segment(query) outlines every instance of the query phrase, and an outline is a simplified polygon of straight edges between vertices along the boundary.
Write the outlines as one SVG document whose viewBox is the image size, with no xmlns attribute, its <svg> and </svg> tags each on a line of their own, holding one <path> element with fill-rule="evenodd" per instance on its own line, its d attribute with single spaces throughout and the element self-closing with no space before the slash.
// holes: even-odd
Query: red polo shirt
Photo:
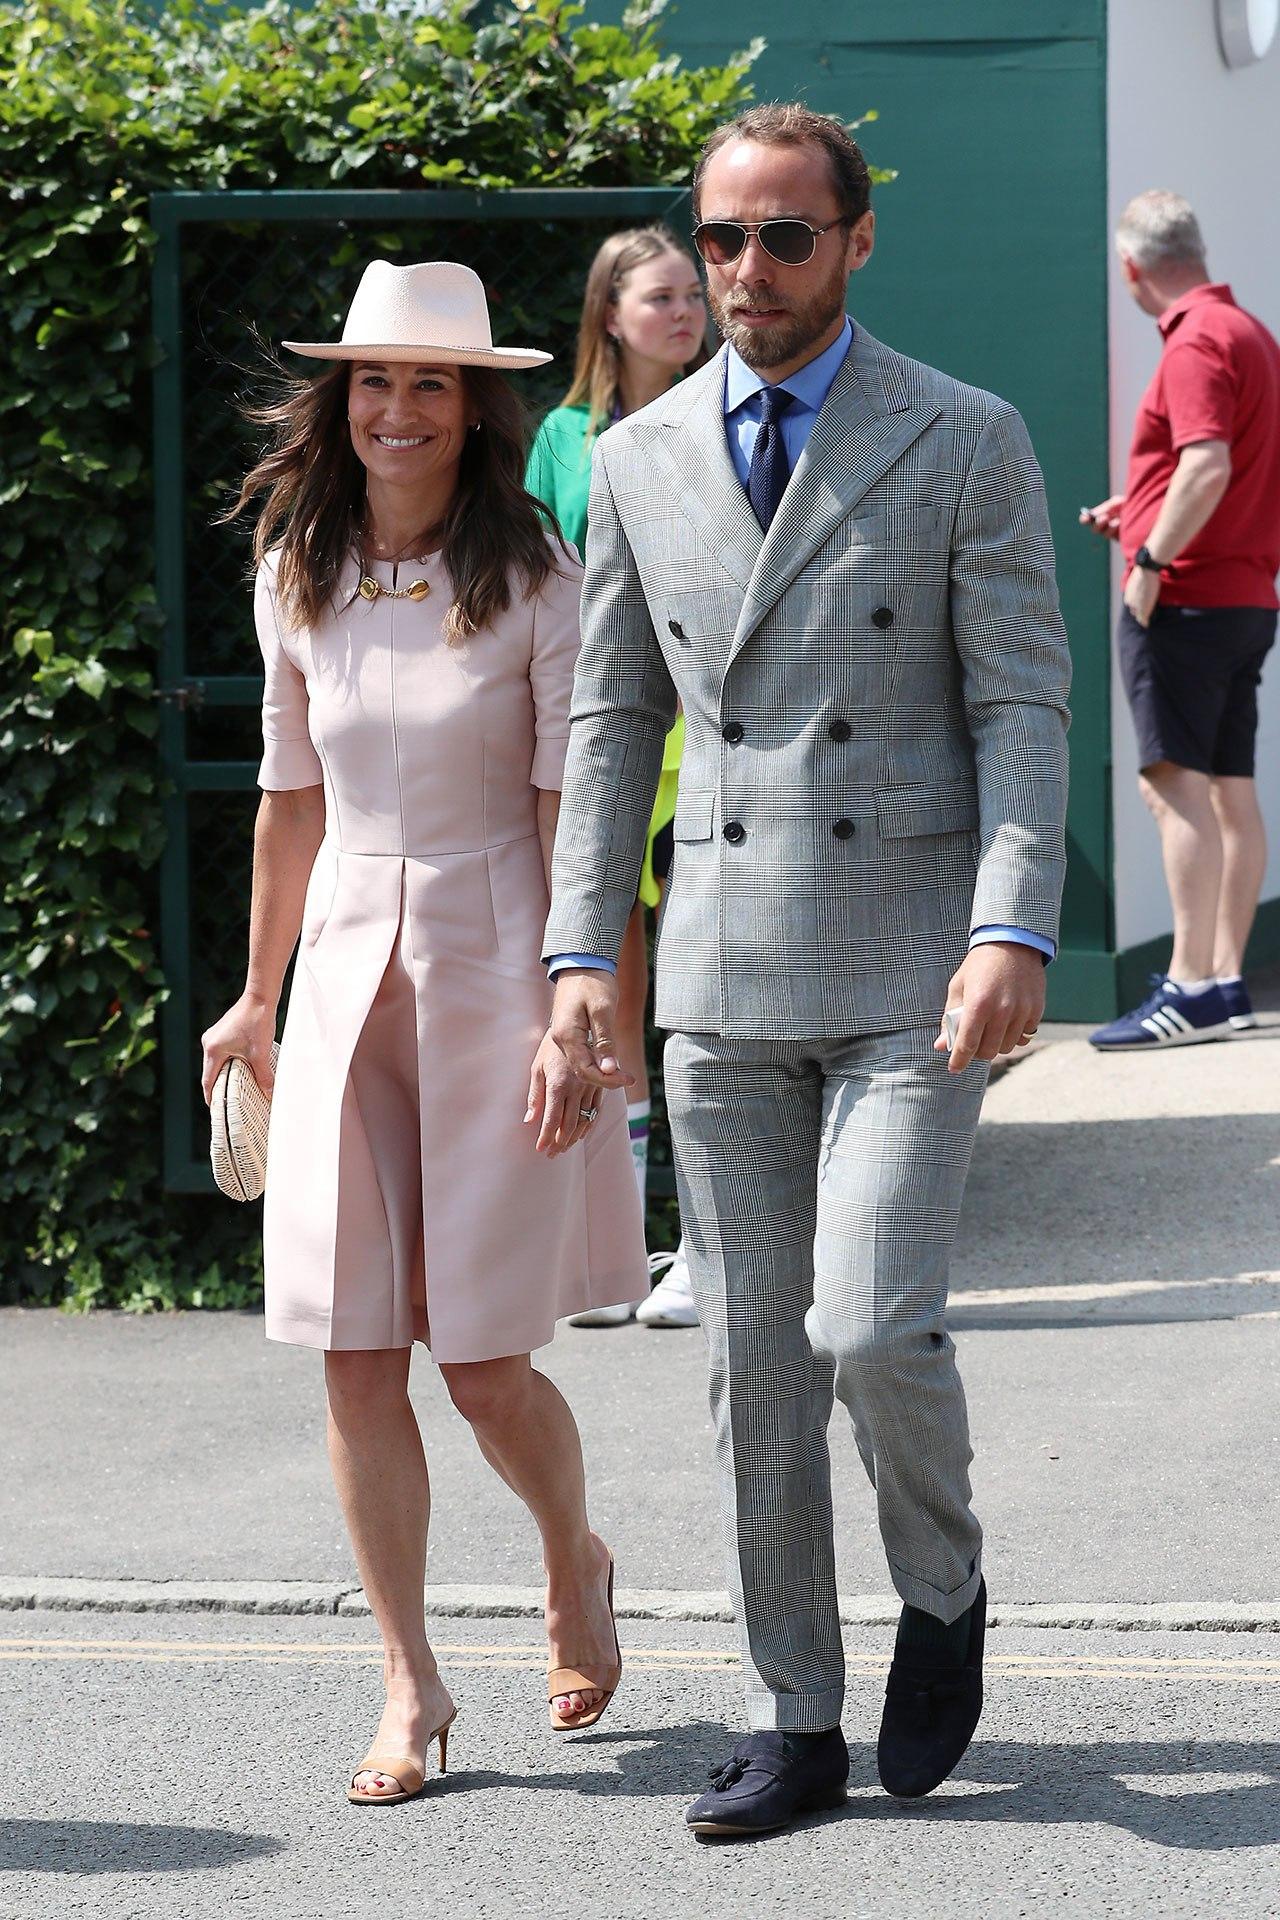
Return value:
<svg viewBox="0 0 1280 1920">
<path fill-rule="evenodd" d="M 1161 361 L 1139 407 L 1132 444 L 1119 536 L 1129 571 L 1137 548 L 1148 540 L 1182 449 L 1195 442 L 1220 439 L 1230 445 L 1232 470 L 1227 490 L 1206 525 L 1162 574 L 1161 601 L 1172 605 L 1277 607 L 1276 576 L 1280 569 L 1280 346 L 1261 322 L 1237 306 L 1226 284 L 1205 284 L 1192 289 L 1160 315 L 1158 324 L 1164 340 Z"/>
</svg>

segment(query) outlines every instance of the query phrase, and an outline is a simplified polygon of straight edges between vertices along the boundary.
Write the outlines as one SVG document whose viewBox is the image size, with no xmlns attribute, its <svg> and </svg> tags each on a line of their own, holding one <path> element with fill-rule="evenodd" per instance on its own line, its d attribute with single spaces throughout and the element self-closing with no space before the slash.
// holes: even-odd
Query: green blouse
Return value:
<svg viewBox="0 0 1280 1920">
<path fill-rule="evenodd" d="M 587 435 L 589 409 L 582 405 L 554 408 L 541 422 L 530 453 L 525 478 L 526 490 L 555 514 L 564 536 L 585 556 L 592 444 Z M 667 737 L 660 779 L 638 887 L 639 899 L 655 908 L 661 897 L 661 888 L 652 871 L 653 839 L 674 818 L 680 761 L 684 742 L 684 719 L 681 713 Z"/>
<path fill-rule="evenodd" d="M 552 510 L 565 536 L 583 555 L 586 531 L 592 443 L 587 436 L 589 409 L 585 405 L 554 408 L 542 421 L 531 449 L 525 480 L 527 490 Z"/>
</svg>

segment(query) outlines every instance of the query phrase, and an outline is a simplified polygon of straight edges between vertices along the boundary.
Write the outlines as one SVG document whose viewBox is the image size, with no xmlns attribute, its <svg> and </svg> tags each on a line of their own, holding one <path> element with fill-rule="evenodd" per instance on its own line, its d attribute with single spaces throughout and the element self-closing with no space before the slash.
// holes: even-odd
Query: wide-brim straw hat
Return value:
<svg viewBox="0 0 1280 1920">
<path fill-rule="evenodd" d="M 377 259 L 366 268 L 346 318 L 341 341 L 327 343 L 284 341 L 284 346 L 297 354 L 316 359 L 476 365 L 495 369 L 518 370 L 543 365 L 554 357 L 541 349 L 494 347 L 484 286 L 474 270 L 456 262 L 440 261 L 403 266 Z"/>
</svg>

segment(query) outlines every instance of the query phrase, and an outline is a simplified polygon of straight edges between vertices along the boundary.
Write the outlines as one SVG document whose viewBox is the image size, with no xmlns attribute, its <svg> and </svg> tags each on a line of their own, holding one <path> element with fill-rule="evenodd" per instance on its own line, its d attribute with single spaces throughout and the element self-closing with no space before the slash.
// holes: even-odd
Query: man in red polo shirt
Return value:
<svg viewBox="0 0 1280 1920">
<path fill-rule="evenodd" d="M 1128 290 L 1164 336 L 1161 360 L 1137 413 L 1125 492 L 1081 513 L 1081 520 L 1122 545 L 1127 567 L 1116 644 L 1140 750 L 1140 788 L 1158 826 L 1175 921 L 1169 970 L 1142 1005 L 1091 1035 L 1102 1050 L 1137 1049 L 1216 1038 L 1255 1024 L 1242 974 L 1244 950 L 1256 910 L 1266 864 L 1265 834 L 1253 779 L 1258 681 L 1276 630 L 1280 560 L 1280 346 L 1261 323 L 1236 305 L 1228 285 L 1209 282 L 1200 228 L 1189 203 L 1173 193 L 1155 190 L 1136 197 L 1121 216 L 1115 239 Z"/>
</svg>

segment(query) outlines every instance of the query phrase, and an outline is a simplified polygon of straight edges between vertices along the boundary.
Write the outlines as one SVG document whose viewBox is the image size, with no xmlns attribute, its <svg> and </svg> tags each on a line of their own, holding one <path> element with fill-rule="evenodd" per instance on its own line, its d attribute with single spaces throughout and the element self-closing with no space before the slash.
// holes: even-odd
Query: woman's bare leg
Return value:
<svg viewBox="0 0 1280 1920">
<path fill-rule="evenodd" d="M 326 1352 L 329 1452 L 333 1475 L 363 1585 L 383 1640 L 386 1703 L 374 1745 L 378 1750 L 415 1757 L 453 1709 L 426 1634 L 423 1599 L 430 1500 L 428 1472 L 419 1428 L 407 1392 L 411 1349 Z M 357 1783 L 371 1792 L 394 1790 L 388 1776 L 365 1771 Z"/>
<path fill-rule="evenodd" d="M 550 1379 L 533 1369 L 528 1354 L 477 1363 L 441 1365 L 452 1401 L 470 1424 L 483 1455 L 529 1509 L 541 1533 L 548 1584 L 547 1621 L 552 1665 L 607 1669 L 614 1663 L 614 1635 L 607 1603 L 608 1553 L 588 1524 L 581 1442 L 571 1410 Z M 596 1703 L 601 1696 L 596 1692 L 563 1696 L 556 1702 L 562 1714 L 577 1715 Z"/>
</svg>

